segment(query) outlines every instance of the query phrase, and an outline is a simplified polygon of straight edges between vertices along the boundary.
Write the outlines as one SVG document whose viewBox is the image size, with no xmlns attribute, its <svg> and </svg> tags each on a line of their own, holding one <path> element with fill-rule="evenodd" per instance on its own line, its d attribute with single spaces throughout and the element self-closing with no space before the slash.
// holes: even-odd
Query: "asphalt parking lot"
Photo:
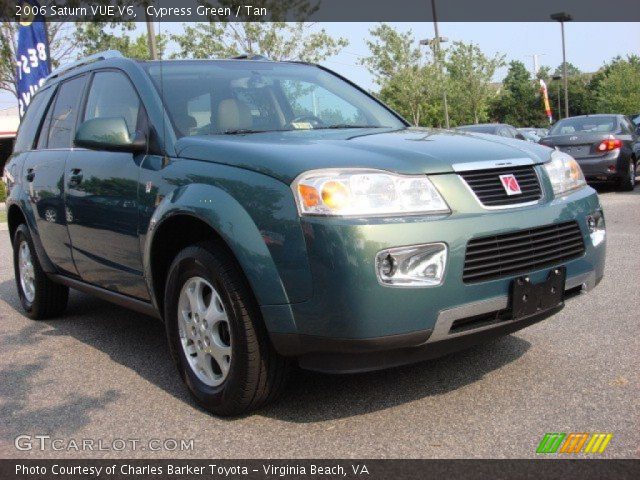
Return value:
<svg viewBox="0 0 640 480">
<path fill-rule="evenodd" d="M 381 372 L 339 377 L 298 371 L 282 400 L 254 414 L 233 420 L 215 418 L 196 406 L 179 380 L 167 351 L 162 323 L 79 293 L 73 293 L 65 318 L 34 323 L 21 314 L 14 283 L 8 232 L 0 232 L 0 458 L 92 457 L 273 458 L 312 457 L 334 458 L 534 457 L 536 448 L 545 432 L 612 432 L 613 438 L 603 457 L 640 457 L 640 311 L 639 302 L 640 246 L 640 187 L 634 193 L 600 191 L 607 222 L 608 255 L 605 278 L 597 289 L 568 303 L 560 314 L 515 334 L 435 361 Z M 103 446 L 115 447 L 114 439 L 139 440 L 141 449 L 78 451 L 63 447 L 69 440 L 104 440 Z M 16 449 L 13 442 L 17 435 L 45 435 L 64 440 L 62 450 Z M 194 439 L 192 451 L 151 451 L 146 446 L 151 439 Z"/>
</svg>

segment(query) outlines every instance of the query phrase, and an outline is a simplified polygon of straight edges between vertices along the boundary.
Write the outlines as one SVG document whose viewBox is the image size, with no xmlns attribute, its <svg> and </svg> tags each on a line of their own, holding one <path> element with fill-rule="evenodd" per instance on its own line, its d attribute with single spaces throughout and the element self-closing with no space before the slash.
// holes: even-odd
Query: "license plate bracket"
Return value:
<svg viewBox="0 0 640 480">
<path fill-rule="evenodd" d="M 563 300 L 566 276 L 566 267 L 563 266 L 554 268 L 550 271 L 545 281 L 537 284 L 532 283 L 528 276 L 519 277 L 512 281 L 511 286 L 510 302 L 512 318 L 517 319 L 539 313 L 558 306 L 562 304 Z"/>
</svg>

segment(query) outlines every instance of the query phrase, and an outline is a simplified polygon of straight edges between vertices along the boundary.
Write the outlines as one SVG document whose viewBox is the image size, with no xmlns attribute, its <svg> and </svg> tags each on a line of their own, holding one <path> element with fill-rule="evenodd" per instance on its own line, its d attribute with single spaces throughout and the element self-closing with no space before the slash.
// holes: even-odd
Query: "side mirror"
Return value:
<svg viewBox="0 0 640 480">
<path fill-rule="evenodd" d="M 516 139 L 523 140 L 527 140 L 525 136 L 523 134 L 519 133 L 517 133 L 515 137 Z"/>
<path fill-rule="evenodd" d="M 136 153 L 145 151 L 147 147 L 147 141 L 143 134 L 137 133 L 132 139 L 129 133 L 125 120 L 121 117 L 112 117 L 108 118 L 96 118 L 85 121 L 80 126 L 75 136 L 74 142 L 76 146 L 90 149 L 99 150 L 132 152 Z"/>
</svg>

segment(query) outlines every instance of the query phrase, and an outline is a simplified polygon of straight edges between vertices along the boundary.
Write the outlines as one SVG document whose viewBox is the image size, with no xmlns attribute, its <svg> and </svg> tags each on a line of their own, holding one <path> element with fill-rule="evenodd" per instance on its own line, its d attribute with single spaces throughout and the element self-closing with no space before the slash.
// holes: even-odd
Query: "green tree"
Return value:
<svg viewBox="0 0 640 480">
<path fill-rule="evenodd" d="M 453 44 L 453 48 L 449 50 L 445 63 L 450 83 L 449 94 L 453 124 L 459 124 L 472 122 L 476 124 L 487 120 L 488 100 L 496 93 L 491 85 L 491 81 L 497 69 L 505 64 L 503 55 L 496 55 L 492 57 L 486 56 L 476 44 L 468 44 L 458 41 Z"/>
<path fill-rule="evenodd" d="M 273 60 L 298 60 L 310 62 L 319 62 L 337 53 L 349 43 L 345 38 L 333 38 L 323 29 L 313 32 L 313 24 L 302 22 L 289 23 L 281 22 L 258 23 L 254 22 L 210 22 L 193 26 L 185 25 L 183 34 L 172 34 L 171 39 L 177 43 L 179 50 L 171 56 L 177 58 L 223 58 L 236 56 L 242 54 L 263 55 Z"/>
<path fill-rule="evenodd" d="M 624 59 L 617 57 L 609 64 L 604 68 L 602 77 L 596 82 L 594 82 L 596 101 L 598 112 L 605 113 L 620 113 L 630 115 L 640 111 L 640 56 L 632 55 Z"/>
<path fill-rule="evenodd" d="M 437 84 L 438 73 L 433 63 L 423 66 L 408 66 L 398 71 L 391 77 L 385 80 L 379 94 L 380 99 L 407 119 L 415 126 L 426 126 L 443 125 L 444 119 L 440 99 L 440 90 Z"/>
<path fill-rule="evenodd" d="M 75 31 L 73 35 L 78 57 L 82 57 L 106 50 L 117 50 L 127 57 L 144 60 L 151 59 L 146 34 L 131 36 L 130 34 L 135 28 L 135 24 L 122 22 L 118 23 L 98 22 L 89 23 L 77 22 Z M 156 42 L 159 56 L 162 56 L 167 44 L 167 37 L 163 35 L 156 35 Z"/>
<path fill-rule="evenodd" d="M 381 24 L 370 30 L 371 38 L 367 43 L 371 55 L 359 61 L 374 75 L 374 80 L 380 87 L 378 97 L 416 126 L 441 126 L 444 122 L 441 97 L 445 82 L 439 81 L 440 75 L 432 59 L 427 53 L 422 53 L 411 31 L 401 32 L 386 24 Z"/>
<path fill-rule="evenodd" d="M 388 24 L 381 24 L 369 31 L 372 38 L 366 42 L 370 52 L 369 56 L 361 59 L 360 63 L 366 67 L 374 77 L 375 82 L 382 85 L 401 71 L 406 73 L 408 68 L 416 68 L 421 65 L 422 55 L 411 30 L 404 33 L 399 32 Z"/>
<path fill-rule="evenodd" d="M 504 80 L 501 92 L 494 100 L 491 110 L 492 119 L 517 126 L 535 126 L 544 125 L 546 122 L 538 85 L 533 79 L 523 63 L 519 61 L 511 61 L 507 75 Z"/>
<path fill-rule="evenodd" d="M 567 77 L 571 77 L 575 75 L 579 75 L 582 73 L 579 68 L 569 62 L 567 62 Z M 554 74 L 556 76 L 560 76 L 564 75 L 563 63 L 562 63 L 555 69 Z"/>
<path fill-rule="evenodd" d="M 318 3 L 307 0 L 253 0 L 252 7 L 265 7 L 268 15 L 264 22 L 256 22 L 256 17 L 244 18 L 245 22 L 231 21 L 224 17 L 209 17 L 210 22 L 184 26 L 183 34 L 175 34 L 170 37 L 178 45 L 178 51 L 171 56 L 175 58 L 221 58 L 237 56 L 241 54 L 262 55 L 274 60 L 298 60 L 310 62 L 319 62 L 340 52 L 349 42 L 344 38 L 334 38 L 327 33 L 325 29 L 315 30 L 314 24 L 304 21 L 318 9 Z M 234 7 L 236 2 L 232 0 L 219 0 L 219 5 Z M 284 22 L 292 19 L 296 22 Z M 241 11 L 241 18 L 246 15 Z"/>
<path fill-rule="evenodd" d="M 568 80 L 569 116 L 583 115 L 588 114 L 595 113 L 595 98 L 592 90 L 591 83 L 593 75 L 581 72 L 578 68 L 570 63 L 567 63 Z M 549 90 L 549 95 L 551 106 L 555 113 L 554 118 L 562 118 L 565 116 L 564 107 L 564 84 L 562 79 L 554 80 L 548 73 L 545 77 Z M 554 76 L 563 76 L 562 64 L 555 69 Z M 558 110 L 558 101 L 560 98 L 561 114 Z"/>
</svg>

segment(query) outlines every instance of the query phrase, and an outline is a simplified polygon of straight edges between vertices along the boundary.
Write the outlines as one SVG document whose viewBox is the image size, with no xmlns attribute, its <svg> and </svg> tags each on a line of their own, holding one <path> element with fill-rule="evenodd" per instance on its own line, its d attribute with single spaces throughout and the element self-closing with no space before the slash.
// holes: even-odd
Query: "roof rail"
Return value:
<svg viewBox="0 0 640 480">
<path fill-rule="evenodd" d="M 80 59 L 74 62 L 62 66 L 58 68 L 45 78 L 45 83 L 52 79 L 60 76 L 69 71 L 94 62 L 111 58 L 119 58 L 124 57 L 118 50 L 109 50 L 107 51 L 99 52 Z"/>
<path fill-rule="evenodd" d="M 266 57 L 262 55 L 254 54 L 242 54 L 237 56 L 231 57 L 231 59 L 246 60 L 264 61 L 268 61 L 270 60 Z"/>
</svg>

